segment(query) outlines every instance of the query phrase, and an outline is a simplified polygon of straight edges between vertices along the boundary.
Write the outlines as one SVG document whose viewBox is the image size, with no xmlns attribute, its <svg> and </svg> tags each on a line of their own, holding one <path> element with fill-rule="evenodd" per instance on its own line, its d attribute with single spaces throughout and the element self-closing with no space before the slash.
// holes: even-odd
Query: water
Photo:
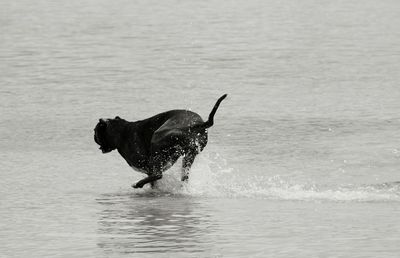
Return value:
<svg viewBox="0 0 400 258">
<path fill-rule="evenodd" d="M 0 257 L 399 257 L 400 223 L 400 145 L 398 136 L 400 104 L 400 21 L 398 1 L 272 1 L 148 1 L 64 0 L 16 1 L 6 0 L 1 2 L 0 81 L 0 204 Z M 117 153 L 101 154 L 93 140 L 93 129 L 99 118 L 119 116 L 129 120 L 142 119 L 169 109 L 189 108 L 206 118 L 216 100 L 223 93 L 229 94 L 216 114 L 214 127 L 210 129 L 208 146 L 196 160 L 187 186 L 179 182 L 179 165 L 168 171 L 156 190 L 148 189 L 134 190 L 129 186 L 143 176 L 131 170 Z"/>
</svg>

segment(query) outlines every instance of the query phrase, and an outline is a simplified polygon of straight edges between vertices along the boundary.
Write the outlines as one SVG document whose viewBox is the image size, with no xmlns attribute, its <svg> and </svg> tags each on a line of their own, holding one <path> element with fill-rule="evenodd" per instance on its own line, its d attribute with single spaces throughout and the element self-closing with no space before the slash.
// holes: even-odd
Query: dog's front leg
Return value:
<svg viewBox="0 0 400 258">
<path fill-rule="evenodd" d="M 162 173 L 158 173 L 160 174 L 152 175 L 151 175 L 143 179 L 132 185 L 133 188 L 142 188 L 145 184 L 154 182 L 162 178 Z"/>
<path fill-rule="evenodd" d="M 153 184 L 151 185 L 153 186 L 155 182 L 156 181 L 162 178 L 163 164 L 164 161 L 165 163 L 165 159 L 163 159 L 161 155 L 155 155 L 150 157 L 149 162 L 149 166 L 150 170 L 147 177 L 143 179 L 132 185 L 133 188 L 142 188 L 145 184 L 149 183 Z"/>
</svg>

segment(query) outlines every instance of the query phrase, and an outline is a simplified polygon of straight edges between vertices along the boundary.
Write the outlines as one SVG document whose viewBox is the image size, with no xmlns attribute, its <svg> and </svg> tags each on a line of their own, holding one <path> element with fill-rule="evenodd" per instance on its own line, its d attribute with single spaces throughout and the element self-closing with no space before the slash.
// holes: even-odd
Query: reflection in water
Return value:
<svg viewBox="0 0 400 258">
<path fill-rule="evenodd" d="M 212 243 L 206 236 L 211 232 L 214 226 L 211 222 L 209 215 L 210 211 L 204 208 L 193 198 L 182 197 L 158 196 L 156 197 L 150 193 L 140 195 L 129 193 L 106 194 L 101 196 L 97 201 L 103 208 L 98 221 L 100 237 L 98 241 L 98 245 L 102 250 L 108 254 L 117 253 L 161 253 L 181 252 L 197 254 L 204 251 L 209 250 Z"/>
</svg>

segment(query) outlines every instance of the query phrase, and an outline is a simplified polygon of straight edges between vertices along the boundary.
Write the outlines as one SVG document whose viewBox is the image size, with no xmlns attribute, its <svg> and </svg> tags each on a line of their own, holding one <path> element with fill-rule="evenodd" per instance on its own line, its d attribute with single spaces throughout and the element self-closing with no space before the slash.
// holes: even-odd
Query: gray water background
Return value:
<svg viewBox="0 0 400 258">
<path fill-rule="evenodd" d="M 20 1 L 2 0 L 0 7 L 0 257 L 400 257 L 400 251 L 400 146 L 399 137 L 400 119 L 400 2 L 395 0 L 337 1 L 311 0 L 299 1 L 211 1 L 58 0 Z M 131 170 L 117 152 L 102 155 L 93 139 L 93 129 L 99 118 L 121 117 L 133 121 L 170 109 L 187 108 L 197 112 L 206 118 L 217 98 L 224 93 L 230 94 L 216 114 L 214 127 L 209 130 L 209 144 L 193 165 L 189 184 L 183 186 L 179 181 L 179 164 L 166 173 L 157 190 L 133 190 L 130 185 L 144 176 Z"/>
</svg>

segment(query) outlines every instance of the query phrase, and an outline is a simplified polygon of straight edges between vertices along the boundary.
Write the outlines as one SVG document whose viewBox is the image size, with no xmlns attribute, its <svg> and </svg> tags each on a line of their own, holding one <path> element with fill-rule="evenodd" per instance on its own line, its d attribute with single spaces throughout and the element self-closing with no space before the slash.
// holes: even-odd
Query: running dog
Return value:
<svg viewBox="0 0 400 258">
<path fill-rule="evenodd" d="M 94 140 L 100 147 L 99 149 L 104 153 L 108 153 L 116 149 L 132 168 L 149 176 L 132 185 L 133 188 L 141 188 L 149 182 L 153 188 L 156 181 L 162 178 L 162 173 L 167 170 L 183 155 L 181 181 L 187 181 L 189 177 L 189 170 L 194 161 L 196 156 L 205 148 L 208 138 L 207 128 L 211 127 L 214 123 L 214 116 L 221 102 L 227 95 L 225 94 L 218 99 L 205 123 L 197 113 L 186 110 L 173 110 L 161 113 L 147 119 L 134 122 L 130 122 L 117 116 L 113 119 L 100 119 L 94 130 Z"/>
</svg>

